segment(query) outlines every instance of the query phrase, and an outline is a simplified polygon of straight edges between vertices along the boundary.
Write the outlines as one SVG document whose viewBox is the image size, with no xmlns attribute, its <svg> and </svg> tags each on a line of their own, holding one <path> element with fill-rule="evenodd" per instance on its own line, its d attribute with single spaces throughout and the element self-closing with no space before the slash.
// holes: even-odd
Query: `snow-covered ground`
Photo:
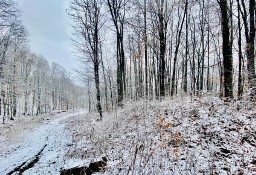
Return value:
<svg viewBox="0 0 256 175">
<path fill-rule="evenodd" d="M 88 118 L 76 117 L 77 122 L 69 123 L 69 128 L 73 128 L 74 137 L 73 138 L 75 144 L 71 147 L 67 155 L 67 159 L 75 160 L 79 159 L 84 161 L 83 165 L 105 155 L 108 159 L 108 163 L 103 174 L 120 174 L 135 175 L 139 174 L 160 175 L 193 175 L 202 174 L 227 175 L 231 174 L 238 175 L 252 175 L 256 174 L 256 112 L 255 106 L 247 101 L 234 102 L 224 102 L 218 98 L 208 97 L 207 98 L 195 99 L 184 98 L 172 100 L 145 102 L 127 103 L 123 108 L 109 114 L 105 114 L 101 123 L 96 121 L 97 115 L 90 114 L 90 122 L 85 122 Z"/>
<path fill-rule="evenodd" d="M 0 159 L 0 174 L 6 174 L 25 162 L 24 166 L 30 163 L 30 160 L 36 160 L 32 167 L 25 170 L 23 174 L 37 175 L 44 174 L 58 175 L 61 169 L 68 169 L 74 167 L 88 167 L 90 163 L 100 160 L 104 157 L 108 158 L 107 165 L 103 171 L 96 174 L 117 175 L 121 174 L 132 175 L 142 174 L 155 175 L 206 175 L 210 174 L 217 175 L 256 175 L 256 111 L 255 104 L 244 101 L 238 101 L 226 102 L 214 97 L 203 98 L 189 99 L 191 98 L 168 99 L 161 101 L 144 101 L 127 103 L 121 108 L 109 113 L 104 113 L 103 120 L 98 122 L 98 113 L 78 113 L 56 116 L 48 120 L 43 120 L 38 127 L 32 129 L 27 129 L 24 139 L 15 139 L 1 148 Z M 28 128 L 32 128 L 37 124 L 33 124 Z"/>
<path fill-rule="evenodd" d="M 85 111 L 80 111 L 82 112 L 64 113 L 58 114 L 54 117 L 50 116 L 45 116 L 33 124 L 34 128 L 27 131 L 20 130 L 21 133 L 19 135 L 23 139 L 16 139 L 16 143 L 14 139 L 7 139 L 12 136 L 5 137 L 4 143 L 3 140 L 1 146 L 0 159 L 0 174 L 17 174 L 21 173 L 25 175 L 50 174 L 59 174 L 60 168 L 64 166 L 64 158 L 67 151 L 68 147 L 72 144 L 71 135 L 65 127 L 66 123 L 73 120 L 71 119 L 78 115 L 82 115 L 86 113 Z M 13 130 L 18 123 L 15 120 L 11 126 Z M 6 129 L 2 127 L 0 130 L 4 131 Z M 16 127 L 20 129 L 22 127 Z M 7 124 L 1 124 L 4 125 L 9 125 Z"/>
</svg>

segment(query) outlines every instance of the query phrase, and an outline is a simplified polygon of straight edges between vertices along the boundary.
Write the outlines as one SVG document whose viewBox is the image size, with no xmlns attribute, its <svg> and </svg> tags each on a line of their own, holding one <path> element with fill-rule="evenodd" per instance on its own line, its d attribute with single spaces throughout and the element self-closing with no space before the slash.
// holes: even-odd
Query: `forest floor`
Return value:
<svg viewBox="0 0 256 175">
<path fill-rule="evenodd" d="M 88 162 L 93 162 L 104 157 L 108 158 L 107 165 L 102 174 L 115 175 L 123 174 L 130 175 L 200 175 L 232 175 L 256 175 L 256 106 L 247 100 L 226 102 L 215 97 L 207 97 L 194 99 L 186 98 L 179 98 L 174 100 L 154 101 L 149 102 L 145 101 L 126 103 L 123 108 L 109 114 L 105 113 L 103 117 L 103 121 L 97 122 L 97 114 L 90 114 L 90 118 L 82 118 L 78 115 L 73 122 L 69 124 L 69 128 L 72 128 L 74 143 L 66 156 L 68 160 L 81 161 L 80 166 L 89 166 Z M 66 170 L 71 167 L 65 166 Z"/>
<path fill-rule="evenodd" d="M 189 98 L 167 99 L 163 101 L 143 101 L 127 103 L 122 107 L 110 113 L 104 113 L 103 120 L 98 122 L 98 114 L 82 112 L 70 114 L 59 114 L 51 118 L 45 116 L 31 124 L 30 129 L 25 129 L 20 139 L 16 138 L 10 131 L 0 135 L 0 145 L 5 145 L 0 147 L 0 174 L 29 174 L 33 175 L 42 174 L 58 175 L 62 169 L 62 174 L 71 174 L 70 171 L 88 169 L 95 161 L 99 162 L 105 156 L 107 160 L 102 172 L 96 174 L 117 175 L 121 174 L 132 175 L 142 174 L 163 175 L 195 175 L 200 174 L 227 175 L 231 174 L 238 175 L 256 175 L 256 109 L 255 104 L 249 103 L 248 100 L 226 102 L 215 97 L 206 98 Z M 0 131 L 6 131 L 7 124 L 0 124 Z M 17 124 L 13 123 L 10 127 L 14 129 Z M 10 133 L 8 137 L 6 133 Z"/>
</svg>

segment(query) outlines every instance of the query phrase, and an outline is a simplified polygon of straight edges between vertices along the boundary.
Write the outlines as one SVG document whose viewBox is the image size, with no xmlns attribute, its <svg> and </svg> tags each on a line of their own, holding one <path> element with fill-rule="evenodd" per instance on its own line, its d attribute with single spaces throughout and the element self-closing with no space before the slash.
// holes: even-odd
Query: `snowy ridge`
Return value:
<svg viewBox="0 0 256 175">
<path fill-rule="evenodd" d="M 103 174 L 172 174 L 224 174 L 241 174 L 252 175 L 256 173 L 256 146 L 255 148 L 256 134 L 255 130 L 256 126 L 255 118 L 256 112 L 254 109 L 250 109 L 250 104 L 246 102 L 234 102 L 226 103 L 217 98 L 209 98 L 197 99 L 191 101 L 187 99 L 146 102 L 142 102 L 126 104 L 123 109 L 117 111 L 104 117 L 102 122 L 97 122 L 91 113 L 92 122 L 86 122 L 81 118 L 77 118 L 78 122 L 74 122 L 70 126 L 75 134 L 73 136 L 74 143 L 67 156 L 71 160 L 82 160 L 91 162 L 105 155 L 109 159 L 107 167 Z M 85 127 L 82 123 L 86 123 Z"/>
</svg>

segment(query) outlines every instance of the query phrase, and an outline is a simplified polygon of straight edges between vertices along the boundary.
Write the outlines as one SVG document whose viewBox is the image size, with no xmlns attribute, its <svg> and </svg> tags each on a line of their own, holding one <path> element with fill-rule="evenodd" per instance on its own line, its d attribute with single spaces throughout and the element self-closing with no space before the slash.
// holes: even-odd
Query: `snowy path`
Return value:
<svg viewBox="0 0 256 175">
<path fill-rule="evenodd" d="M 64 115 L 57 119 L 50 121 L 47 123 L 42 124 L 39 128 L 35 129 L 30 133 L 27 136 L 24 140 L 24 142 L 14 145 L 5 145 L 9 147 L 4 151 L 0 153 L 0 174 L 22 174 L 26 175 L 41 174 L 59 174 L 60 168 L 64 166 L 64 157 L 69 145 L 72 143 L 71 134 L 65 128 L 65 122 L 69 121 L 68 119 L 73 117 L 79 115 L 86 113 L 87 112 L 78 112 L 80 113 L 68 114 Z"/>
</svg>

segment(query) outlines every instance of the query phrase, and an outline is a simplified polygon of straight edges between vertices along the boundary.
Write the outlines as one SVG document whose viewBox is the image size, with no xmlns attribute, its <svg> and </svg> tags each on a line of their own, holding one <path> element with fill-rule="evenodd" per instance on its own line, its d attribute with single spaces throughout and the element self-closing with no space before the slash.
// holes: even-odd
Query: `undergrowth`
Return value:
<svg viewBox="0 0 256 175">
<path fill-rule="evenodd" d="M 67 127 L 73 131 L 73 144 L 67 152 L 66 159 L 77 159 L 84 160 L 84 163 L 90 162 L 103 156 L 108 157 L 108 165 L 102 174 L 192 174 L 244 174 L 248 175 L 256 173 L 256 134 L 255 130 L 256 126 L 255 120 L 256 112 L 250 103 L 241 101 L 225 102 L 217 98 L 208 97 L 192 100 L 185 98 L 178 100 L 165 100 L 161 102 L 157 101 L 142 101 L 134 103 L 128 103 L 122 108 L 110 114 L 105 113 L 102 121 L 96 121 L 97 114 L 90 114 L 78 117 Z"/>
</svg>

